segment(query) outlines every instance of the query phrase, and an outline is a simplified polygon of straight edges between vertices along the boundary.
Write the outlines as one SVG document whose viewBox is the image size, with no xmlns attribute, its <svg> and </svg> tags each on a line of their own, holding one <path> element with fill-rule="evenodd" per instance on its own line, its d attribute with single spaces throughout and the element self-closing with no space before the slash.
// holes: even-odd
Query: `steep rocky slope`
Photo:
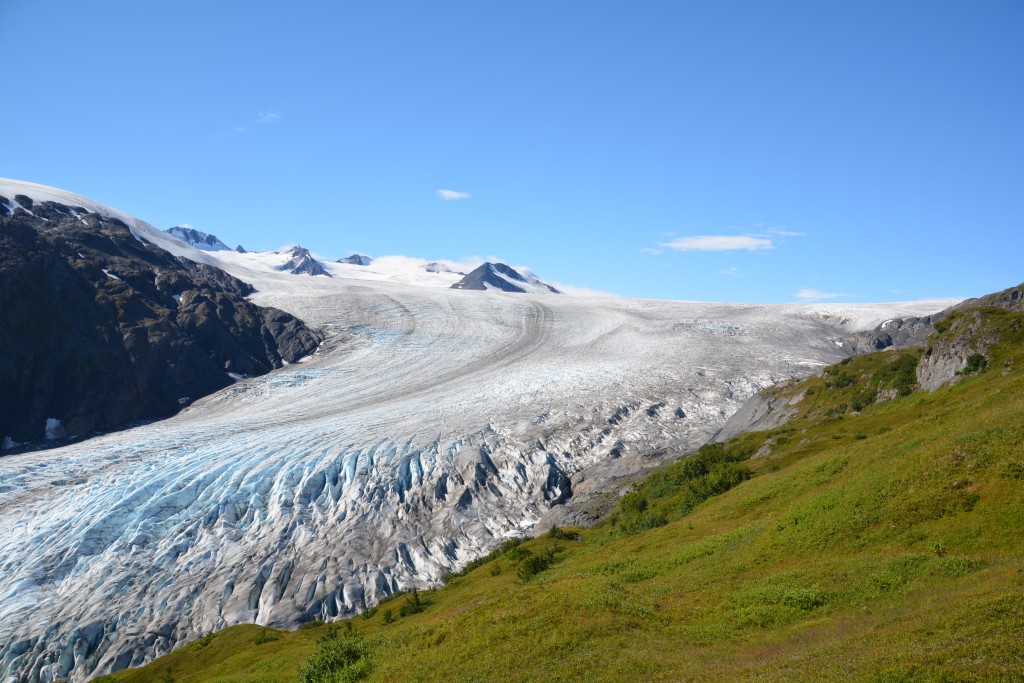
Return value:
<svg viewBox="0 0 1024 683">
<path fill-rule="evenodd" d="M 246 300 L 252 287 L 216 268 L 177 257 L 134 236 L 125 222 L 76 207 L 50 202 L 36 202 L 24 195 L 0 198 L 0 349 L 0 438 L 9 449 L 19 442 L 35 442 L 113 429 L 135 420 L 169 416 L 190 402 L 233 383 L 231 375 L 259 375 L 314 352 L 321 338 L 295 317 L 278 309 L 258 307 Z"/>
</svg>

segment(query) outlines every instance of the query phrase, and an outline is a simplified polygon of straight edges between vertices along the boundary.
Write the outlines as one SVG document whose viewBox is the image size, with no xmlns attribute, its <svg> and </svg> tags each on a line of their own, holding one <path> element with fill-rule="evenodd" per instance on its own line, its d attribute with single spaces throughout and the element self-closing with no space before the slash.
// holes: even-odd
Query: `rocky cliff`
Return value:
<svg viewBox="0 0 1024 683">
<path fill-rule="evenodd" d="M 252 287 L 216 268 L 177 257 L 136 237 L 124 222 L 77 207 L 50 202 L 34 202 L 28 196 L 0 197 L 0 387 L 0 438 L 8 450 L 20 443 L 52 440 L 120 427 L 133 421 L 168 416 L 198 398 L 232 383 L 232 375 L 258 375 L 314 352 L 321 338 L 300 320 L 280 310 L 259 307 L 245 300 Z"/>
</svg>

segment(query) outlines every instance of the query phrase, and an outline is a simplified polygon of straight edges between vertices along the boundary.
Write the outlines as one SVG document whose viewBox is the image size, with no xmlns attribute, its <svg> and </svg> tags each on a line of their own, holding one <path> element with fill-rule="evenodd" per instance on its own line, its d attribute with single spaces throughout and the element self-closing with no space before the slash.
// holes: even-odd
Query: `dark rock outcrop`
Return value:
<svg viewBox="0 0 1024 683">
<path fill-rule="evenodd" d="M 466 275 L 458 282 L 452 285 L 452 289 L 479 290 L 496 289 L 504 292 L 521 293 L 527 293 L 527 286 L 532 285 L 556 294 L 561 292 L 535 278 L 527 278 L 506 264 L 486 262 Z"/>
<path fill-rule="evenodd" d="M 931 339 L 916 369 L 917 380 L 923 389 L 933 391 L 958 381 L 968 372 L 970 359 L 974 356 L 981 356 L 987 364 L 990 347 L 999 342 L 998 335 L 986 329 L 982 308 L 992 307 L 1018 313 L 1024 312 L 1024 284 L 985 296 L 966 300 L 944 312 L 943 322 L 939 327 L 940 334 Z"/>
<path fill-rule="evenodd" d="M 20 209 L 0 197 L 4 215 L 0 220 L 0 384 L 0 438 L 8 442 L 40 442 L 48 431 L 58 435 L 57 427 L 72 436 L 121 427 L 132 421 L 170 416 L 189 402 L 232 383 L 229 373 L 258 375 L 314 352 L 321 338 L 288 312 L 253 305 L 246 298 L 252 287 L 214 267 L 179 258 L 134 236 L 123 222 L 74 207 L 19 198 Z"/>
<path fill-rule="evenodd" d="M 842 350 L 852 355 L 856 355 L 878 351 L 888 348 L 906 348 L 923 343 L 934 330 L 934 323 L 944 318 L 947 312 L 945 311 L 928 316 L 888 320 L 873 329 L 847 335 L 841 339 Z"/>
<path fill-rule="evenodd" d="M 333 277 L 326 270 L 321 263 L 314 258 L 306 248 L 299 246 L 294 246 L 290 252 L 291 258 L 287 263 L 277 268 L 280 271 L 313 276 L 320 276 Z"/>
<path fill-rule="evenodd" d="M 1024 312 L 1024 283 L 999 292 L 972 299 L 968 299 L 954 306 L 952 310 L 960 310 L 982 306 L 991 306 L 1017 312 Z"/>
</svg>

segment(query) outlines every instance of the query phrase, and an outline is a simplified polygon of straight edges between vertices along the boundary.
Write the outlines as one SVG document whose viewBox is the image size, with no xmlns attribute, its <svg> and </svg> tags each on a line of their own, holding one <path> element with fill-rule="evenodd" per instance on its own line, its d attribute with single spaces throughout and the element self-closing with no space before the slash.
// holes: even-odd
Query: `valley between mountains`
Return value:
<svg viewBox="0 0 1024 683">
<path fill-rule="evenodd" d="M 296 316 L 321 339 L 315 352 L 260 377 L 232 373 L 229 386 L 196 401 L 170 418 L 41 450 L 0 457 L 0 678 L 6 682 L 75 681 L 145 663 L 211 631 L 244 622 L 290 629 L 310 620 L 352 616 L 399 590 L 436 585 L 442 576 L 495 548 L 502 540 L 558 524 L 592 521 L 602 493 L 617 494 L 623 483 L 708 441 L 749 397 L 776 382 L 807 375 L 846 356 L 842 337 L 898 319 L 937 313 L 952 301 L 859 305 L 751 305 L 635 300 L 562 294 L 530 275 L 520 293 L 486 285 L 453 289 L 466 273 L 400 258 L 321 264 L 324 276 L 280 270 L 295 254 L 202 250 L 109 207 L 53 188 L 3 181 L 0 196 L 20 195 L 123 221 L 138 239 L 186 260 L 218 268 L 254 288 L 248 301 Z"/>
</svg>

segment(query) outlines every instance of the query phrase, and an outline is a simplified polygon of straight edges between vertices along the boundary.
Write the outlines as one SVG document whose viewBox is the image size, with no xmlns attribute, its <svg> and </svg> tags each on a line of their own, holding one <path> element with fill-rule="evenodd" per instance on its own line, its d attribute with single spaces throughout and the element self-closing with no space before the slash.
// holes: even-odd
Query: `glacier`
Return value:
<svg viewBox="0 0 1024 683">
<path fill-rule="evenodd" d="M 507 538 L 542 527 L 582 495 L 694 448 L 708 439 L 749 396 L 776 381 L 803 376 L 842 357 L 837 338 L 892 318 L 936 312 L 948 303 L 756 305 L 658 301 L 448 289 L 459 274 L 380 270 L 386 258 L 365 267 L 326 262 L 334 278 L 317 278 L 276 271 L 285 255 L 197 251 L 138 221 L 136 234 L 188 258 L 216 265 L 257 287 L 253 302 L 285 309 L 323 332 L 325 341 L 313 356 L 263 377 L 245 378 L 168 419 L 44 451 L 0 457 L 0 677 L 5 683 L 75 681 L 148 661 L 207 632 L 240 622 L 292 628 L 307 620 L 351 616 L 397 590 L 436 585 L 443 576 Z"/>
</svg>

